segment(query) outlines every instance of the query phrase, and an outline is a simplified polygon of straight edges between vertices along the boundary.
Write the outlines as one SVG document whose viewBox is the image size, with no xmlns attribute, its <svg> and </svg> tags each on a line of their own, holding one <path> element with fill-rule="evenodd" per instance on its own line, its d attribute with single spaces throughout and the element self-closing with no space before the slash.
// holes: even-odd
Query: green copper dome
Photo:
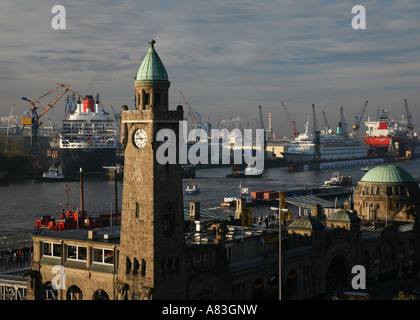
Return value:
<svg viewBox="0 0 420 320">
<path fill-rule="evenodd" d="M 416 181 L 410 173 L 404 169 L 400 167 L 393 165 L 382 165 L 374 168 L 370 170 L 362 177 L 361 182 L 378 183 L 415 183 Z"/>
<path fill-rule="evenodd" d="M 288 229 L 294 229 L 309 230 L 313 230 L 325 227 L 322 223 L 315 219 L 309 216 L 303 216 L 298 219 L 294 220 L 293 222 L 289 224 Z"/>
<path fill-rule="evenodd" d="M 162 82 L 169 83 L 168 79 L 168 75 L 164 66 L 159 56 L 154 48 L 155 40 L 151 39 L 153 40 L 149 40 L 150 47 L 138 71 L 135 82 L 147 83 L 148 82 Z"/>
</svg>

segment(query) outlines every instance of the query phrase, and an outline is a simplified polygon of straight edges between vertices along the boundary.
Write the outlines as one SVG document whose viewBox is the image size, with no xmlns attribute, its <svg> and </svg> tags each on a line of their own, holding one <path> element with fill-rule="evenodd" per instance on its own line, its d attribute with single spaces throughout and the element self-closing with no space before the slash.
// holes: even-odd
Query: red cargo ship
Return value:
<svg viewBox="0 0 420 320">
<path fill-rule="evenodd" d="M 366 121 L 365 124 L 368 127 L 366 133 L 365 142 L 373 148 L 386 149 L 396 146 L 396 143 L 398 143 L 398 148 L 403 149 L 407 143 L 408 129 L 406 120 L 399 121 L 395 121 L 390 119 L 386 110 L 382 110 L 382 114 L 379 116 L 378 121 Z"/>
</svg>

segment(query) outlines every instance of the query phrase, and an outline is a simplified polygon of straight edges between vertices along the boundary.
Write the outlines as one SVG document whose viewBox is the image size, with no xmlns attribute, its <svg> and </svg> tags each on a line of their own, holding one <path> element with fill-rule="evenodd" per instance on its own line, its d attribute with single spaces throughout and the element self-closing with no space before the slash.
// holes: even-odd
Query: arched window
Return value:
<svg viewBox="0 0 420 320">
<path fill-rule="evenodd" d="M 79 287 L 78 287 L 74 285 L 72 286 L 70 286 L 67 291 L 66 298 L 68 300 L 82 300 L 82 292 Z"/>
<path fill-rule="evenodd" d="M 109 298 L 107 294 L 104 290 L 99 289 L 95 291 L 93 295 L 93 300 L 109 300 Z"/>
</svg>

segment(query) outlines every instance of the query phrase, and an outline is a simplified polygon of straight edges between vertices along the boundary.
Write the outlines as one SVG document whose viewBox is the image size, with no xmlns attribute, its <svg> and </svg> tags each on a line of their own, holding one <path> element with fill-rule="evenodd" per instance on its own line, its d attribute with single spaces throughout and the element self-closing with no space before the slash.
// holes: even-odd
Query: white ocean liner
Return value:
<svg viewBox="0 0 420 320">
<path fill-rule="evenodd" d="M 319 161 L 325 161 L 344 160 L 359 159 L 367 157 L 370 147 L 358 140 L 352 138 L 347 135 L 343 134 L 343 129 L 339 123 L 335 134 L 331 132 L 321 132 L 319 142 Z M 316 159 L 315 154 L 316 148 L 315 137 L 311 130 L 311 126 L 308 119 L 305 126 L 305 132 L 299 135 L 294 141 L 287 144 L 283 156 L 287 161 L 296 163 L 303 162 L 308 162 Z"/>
<path fill-rule="evenodd" d="M 98 172 L 102 171 L 102 167 L 108 165 L 115 165 L 116 149 L 116 129 L 114 116 L 112 117 L 100 107 L 98 99 L 95 104 L 92 96 L 88 95 L 81 104 L 80 100 L 75 111 L 62 121 L 62 127 L 60 137 L 61 162 L 63 174 L 73 174 L 79 172 L 81 166 L 85 172 Z"/>
</svg>

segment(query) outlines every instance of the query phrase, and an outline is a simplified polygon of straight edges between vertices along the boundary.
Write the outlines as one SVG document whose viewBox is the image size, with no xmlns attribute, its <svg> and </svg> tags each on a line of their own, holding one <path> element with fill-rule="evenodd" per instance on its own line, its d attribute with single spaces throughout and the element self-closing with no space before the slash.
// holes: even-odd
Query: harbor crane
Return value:
<svg viewBox="0 0 420 320">
<path fill-rule="evenodd" d="M 286 115 L 287 120 L 289 124 L 291 131 L 292 134 L 294 138 L 298 136 L 299 134 L 299 133 L 296 128 L 296 123 L 291 116 L 282 100 L 280 100 Z"/>
<path fill-rule="evenodd" d="M 201 120 L 201 116 L 187 101 L 180 90 L 179 91 L 185 106 L 187 109 L 187 120 L 190 120 L 192 129 L 203 129 L 205 130 L 208 137 L 212 136 L 211 135 L 211 124 L 209 123 L 202 123 Z"/>
<path fill-rule="evenodd" d="M 344 115 L 343 106 L 341 106 L 340 109 L 340 119 L 343 130 L 343 134 L 347 135 L 345 134 L 349 133 L 347 131 L 347 125 Z"/>
<path fill-rule="evenodd" d="M 30 103 L 30 109 L 21 119 L 21 126 L 30 125 L 31 127 L 31 140 L 30 153 L 34 158 L 34 162 L 37 167 L 41 158 L 41 152 L 39 143 L 38 130 L 39 126 L 43 123 L 40 120 L 60 99 L 65 93 L 69 91 L 81 97 L 82 97 L 76 90 L 69 85 L 57 83 L 57 87 L 42 95 L 39 98 L 31 100 L 26 97 L 22 97 L 21 99 Z M 63 89 L 63 92 L 58 95 L 52 102 L 45 107 L 39 101 L 59 89 Z M 42 111 L 38 114 L 37 110 L 40 106 Z M 42 170 L 42 163 L 41 168 Z"/>
<path fill-rule="evenodd" d="M 413 130 L 414 126 L 412 120 L 412 116 L 409 109 L 407 99 L 405 99 L 405 111 L 407 122 L 407 127 L 411 130 Z"/>
<path fill-rule="evenodd" d="M 355 116 L 355 122 L 353 126 L 354 135 L 357 140 L 359 138 L 359 134 L 360 124 L 362 120 L 366 110 L 368 104 L 368 100 L 367 99 L 359 114 Z"/>
<path fill-rule="evenodd" d="M 313 118 L 313 124 L 314 142 L 314 160 L 316 161 L 320 160 L 320 132 L 318 129 L 316 114 L 315 110 L 315 106 L 316 105 L 312 104 Z"/>
<path fill-rule="evenodd" d="M 259 110 L 260 122 L 259 129 L 265 129 L 264 123 L 263 119 L 262 108 L 263 107 L 259 106 Z"/>
<path fill-rule="evenodd" d="M 325 111 L 323 109 L 322 113 L 323 111 L 323 115 L 326 128 L 326 129 L 328 133 L 331 128 L 328 122 Z"/>
</svg>

